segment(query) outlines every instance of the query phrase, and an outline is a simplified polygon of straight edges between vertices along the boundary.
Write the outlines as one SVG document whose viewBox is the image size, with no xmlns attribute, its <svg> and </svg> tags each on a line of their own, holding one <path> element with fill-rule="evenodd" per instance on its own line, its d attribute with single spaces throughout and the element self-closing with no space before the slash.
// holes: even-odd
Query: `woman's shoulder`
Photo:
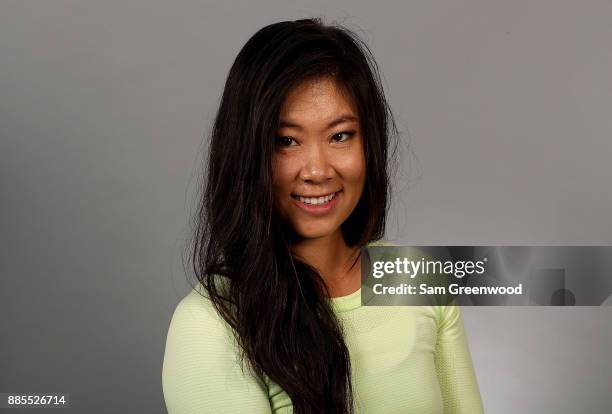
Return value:
<svg viewBox="0 0 612 414">
<path fill-rule="evenodd" d="M 222 318 L 202 285 L 198 283 L 182 298 L 176 306 L 171 319 L 170 328 L 177 330 L 206 333 L 207 337 L 218 336 L 220 340 L 230 328 L 226 321 Z"/>
<path fill-rule="evenodd" d="M 162 371 L 162 382 L 164 398 L 169 413 L 198 412 L 217 412 L 238 413 L 242 412 L 269 413 L 269 403 L 265 386 L 248 371 L 248 366 L 243 366 L 240 352 L 231 328 L 220 315 L 202 287 L 197 285 L 179 301 L 173 313 L 167 335 Z"/>
<path fill-rule="evenodd" d="M 216 360 L 215 364 L 220 361 L 235 362 L 239 349 L 232 329 L 218 311 L 207 292 L 201 284 L 197 283 L 177 304 L 172 315 L 167 333 L 165 355 L 165 364 L 171 364 L 178 359 L 208 361 L 212 358 Z"/>
</svg>

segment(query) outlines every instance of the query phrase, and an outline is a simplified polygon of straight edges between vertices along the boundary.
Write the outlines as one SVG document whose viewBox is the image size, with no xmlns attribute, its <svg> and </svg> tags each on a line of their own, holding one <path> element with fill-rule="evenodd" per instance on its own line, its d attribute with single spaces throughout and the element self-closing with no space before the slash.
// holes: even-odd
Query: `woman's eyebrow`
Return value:
<svg viewBox="0 0 612 414">
<path fill-rule="evenodd" d="M 347 122 L 357 122 L 358 118 L 352 115 L 342 115 L 337 118 L 329 123 L 326 127 L 326 129 L 330 129 L 340 124 Z M 279 123 L 279 128 L 285 128 L 283 127 L 289 128 L 304 129 L 299 123 L 294 122 L 290 120 L 281 120 Z"/>
</svg>

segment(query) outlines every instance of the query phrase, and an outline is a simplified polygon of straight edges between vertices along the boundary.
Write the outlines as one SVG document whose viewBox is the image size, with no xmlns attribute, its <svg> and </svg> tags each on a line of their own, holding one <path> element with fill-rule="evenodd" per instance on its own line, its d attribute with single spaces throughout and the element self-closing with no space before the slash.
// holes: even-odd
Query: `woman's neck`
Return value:
<svg viewBox="0 0 612 414">
<path fill-rule="evenodd" d="M 325 237 L 313 239 L 305 239 L 298 242 L 292 246 L 292 250 L 295 255 L 317 270 L 325 282 L 331 297 L 345 296 L 358 290 L 361 284 L 361 276 L 360 249 L 347 246 L 340 230 L 335 233 Z"/>
</svg>

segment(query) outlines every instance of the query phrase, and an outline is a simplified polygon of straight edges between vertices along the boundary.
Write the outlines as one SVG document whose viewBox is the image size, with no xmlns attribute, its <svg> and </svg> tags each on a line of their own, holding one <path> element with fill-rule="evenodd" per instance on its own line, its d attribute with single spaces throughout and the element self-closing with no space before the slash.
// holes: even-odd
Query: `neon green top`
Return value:
<svg viewBox="0 0 612 414">
<path fill-rule="evenodd" d="M 368 414 L 387 413 L 478 414 L 483 412 L 481 399 L 464 331 L 460 308 L 456 306 L 361 306 L 361 289 L 347 296 L 332 298 L 331 303 L 343 327 L 351 359 L 355 412 Z M 165 401 L 169 414 L 245 414 L 293 413 L 290 398 L 279 386 L 269 381 L 260 381 L 247 370 L 242 372 L 238 358 L 238 349 L 229 327 L 216 312 L 211 302 L 193 289 L 177 306 L 169 326 L 162 371 L 162 382 Z"/>
</svg>

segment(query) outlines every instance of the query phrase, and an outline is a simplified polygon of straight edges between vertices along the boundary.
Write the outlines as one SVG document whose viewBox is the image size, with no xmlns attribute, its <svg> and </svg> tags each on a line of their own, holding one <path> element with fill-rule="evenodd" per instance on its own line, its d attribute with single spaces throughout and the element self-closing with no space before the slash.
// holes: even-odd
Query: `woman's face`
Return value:
<svg viewBox="0 0 612 414">
<path fill-rule="evenodd" d="M 290 224 L 295 232 L 303 238 L 320 238 L 334 234 L 355 208 L 363 192 L 366 169 L 362 135 L 356 108 L 331 78 L 305 81 L 289 92 L 281 109 L 279 128 L 277 132 L 273 162 L 273 186 L 275 207 L 281 218 Z"/>
</svg>

